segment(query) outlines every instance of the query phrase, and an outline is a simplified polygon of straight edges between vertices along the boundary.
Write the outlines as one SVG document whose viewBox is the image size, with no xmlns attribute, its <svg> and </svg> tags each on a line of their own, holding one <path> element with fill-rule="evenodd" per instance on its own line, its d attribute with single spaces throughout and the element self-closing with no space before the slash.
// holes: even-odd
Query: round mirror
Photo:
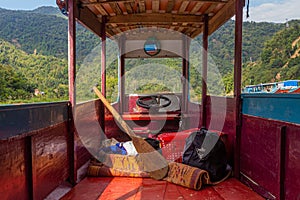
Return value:
<svg viewBox="0 0 300 200">
<path fill-rule="evenodd" d="M 161 49 L 160 48 L 160 42 L 154 37 L 149 37 L 146 41 L 144 45 L 144 50 L 146 54 L 150 56 L 154 56 L 158 54 L 159 53 Z"/>
</svg>

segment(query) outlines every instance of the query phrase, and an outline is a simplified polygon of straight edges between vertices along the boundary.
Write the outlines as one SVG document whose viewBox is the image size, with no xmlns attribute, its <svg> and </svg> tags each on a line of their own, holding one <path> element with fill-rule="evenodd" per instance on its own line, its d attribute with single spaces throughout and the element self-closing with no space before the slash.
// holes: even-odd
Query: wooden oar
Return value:
<svg viewBox="0 0 300 200">
<path fill-rule="evenodd" d="M 150 176 L 151 177 L 155 179 L 159 180 L 163 178 L 167 175 L 168 171 L 168 164 L 164 157 L 158 152 L 147 142 L 142 138 L 136 136 L 132 129 L 129 126 L 123 119 L 120 115 L 110 104 L 98 89 L 95 85 L 93 89 L 96 94 L 106 107 L 112 114 L 113 116 L 121 126 L 124 130 L 127 135 L 131 138 L 134 145 L 136 149 L 139 154 L 138 158 L 141 160 L 137 161 L 142 165 L 146 172 L 148 172 Z"/>
</svg>

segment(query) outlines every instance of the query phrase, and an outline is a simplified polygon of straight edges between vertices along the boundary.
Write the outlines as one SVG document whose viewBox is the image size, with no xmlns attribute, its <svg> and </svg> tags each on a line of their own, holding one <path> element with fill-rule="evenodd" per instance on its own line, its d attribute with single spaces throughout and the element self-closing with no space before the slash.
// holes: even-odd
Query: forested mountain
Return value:
<svg viewBox="0 0 300 200">
<path fill-rule="evenodd" d="M 250 22 L 243 22 L 243 53 L 242 51 L 243 58 L 243 62 L 246 62 L 250 60 L 255 61 L 260 60 L 261 51 L 264 46 L 264 42 L 270 39 L 276 32 L 285 27 L 285 24 L 279 24 L 263 22 L 262 23 Z M 209 37 L 209 50 L 215 57 L 217 65 L 224 66 L 224 69 L 220 69 L 221 73 L 224 75 L 232 70 L 232 67 L 234 55 L 234 30 L 235 25 L 233 20 L 230 20 L 223 26 Z"/>
<path fill-rule="evenodd" d="M 11 44 L 0 39 L 0 75 L 1 73 L 0 82 L 0 101 L 22 99 L 28 99 L 33 97 L 34 89 L 39 89 L 40 93 L 36 95 L 44 94 L 51 99 L 67 99 L 68 91 L 68 85 L 67 60 L 50 56 L 28 54 Z"/>
<path fill-rule="evenodd" d="M 0 100 L 32 98 L 34 88 L 43 91 L 50 100 L 54 98 L 67 99 L 67 19 L 57 8 L 49 7 L 42 7 L 31 11 L 16 11 L 0 9 L 0 73 L 1 77 Z M 244 22 L 243 27 L 243 85 L 290 79 L 300 79 L 299 53 L 300 43 L 299 20 L 289 21 L 288 28 L 285 24 Z M 234 50 L 234 21 L 230 20 L 216 32 L 209 37 L 209 54 L 223 78 L 213 77 L 209 79 L 211 85 L 217 85 L 220 81 L 224 82 L 226 92 L 217 87 L 210 90 L 214 94 L 223 94 L 228 93 L 232 90 Z M 100 39 L 78 24 L 77 29 L 77 59 L 78 69 L 83 62 L 83 67 L 89 62 L 87 58 L 92 55 L 91 51 L 100 44 Z M 117 90 L 117 73 L 116 46 L 108 43 L 108 54 L 109 66 L 107 70 L 107 88 L 113 97 L 112 91 Z M 191 69 L 190 83 L 194 90 L 194 95 L 198 96 L 201 91 L 199 84 L 201 76 Z M 166 59 L 158 62 L 177 70 L 181 62 Z M 137 65 L 145 64 L 143 60 L 130 60 L 128 63 L 129 69 Z M 199 63 L 198 55 L 191 53 L 190 59 Z M 99 68 L 101 62 L 98 57 L 95 61 L 95 68 Z M 195 40 L 201 43 L 202 39 L 201 35 Z M 87 95 L 85 90 L 81 96 Z M 149 77 L 155 78 L 155 75 L 149 75 Z M 99 54 L 100 49 L 94 51 Z"/>
<path fill-rule="evenodd" d="M 52 15 L 60 17 L 67 18 L 63 15 L 62 15 L 59 9 L 49 6 L 43 6 L 41 7 L 40 7 L 31 11 L 27 11 L 30 12 L 38 14 L 47 15 Z"/>
<path fill-rule="evenodd" d="M 17 11 L 2 9 L 0 7 L 0 38 L 5 40 L 13 44 L 17 47 L 29 54 L 49 55 L 67 59 L 67 53 L 68 29 L 67 18 L 64 17 L 57 8 L 51 7 L 42 7 L 31 11 Z M 79 62 L 87 55 L 87 51 L 95 47 L 99 41 L 94 35 L 78 24 L 77 29 L 78 38 L 77 41 L 78 48 L 77 54 Z"/>
<path fill-rule="evenodd" d="M 261 52 L 260 60 L 245 63 L 243 70 L 244 71 L 243 75 L 244 83 L 247 84 L 254 84 L 268 82 L 275 82 L 284 80 L 295 79 L 300 79 L 300 20 L 295 20 L 290 22 L 289 21 L 289 26 L 280 30 L 270 39 L 265 42 Z"/>
</svg>

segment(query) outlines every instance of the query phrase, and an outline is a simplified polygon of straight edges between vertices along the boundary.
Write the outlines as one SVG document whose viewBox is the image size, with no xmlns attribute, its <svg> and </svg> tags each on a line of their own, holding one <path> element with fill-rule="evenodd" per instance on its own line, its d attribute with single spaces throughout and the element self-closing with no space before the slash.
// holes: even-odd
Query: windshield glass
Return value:
<svg viewBox="0 0 300 200">
<path fill-rule="evenodd" d="M 125 73 L 125 92 L 128 94 L 142 94 L 165 93 L 182 93 L 181 76 L 181 71 L 182 59 L 178 58 L 148 59 L 144 58 L 145 59 L 127 59 L 125 65 L 126 66 Z"/>
</svg>

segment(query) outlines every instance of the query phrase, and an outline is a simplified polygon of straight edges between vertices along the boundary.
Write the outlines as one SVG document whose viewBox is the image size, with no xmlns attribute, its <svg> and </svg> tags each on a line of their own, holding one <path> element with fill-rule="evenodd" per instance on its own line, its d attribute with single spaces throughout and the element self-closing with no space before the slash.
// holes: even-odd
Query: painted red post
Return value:
<svg viewBox="0 0 300 200">
<path fill-rule="evenodd" d="M 126 43 L 125 37 L 126 36 L 122 35 L 119 40 L 119 65 L 118 63 L 119 69 L 119 78 L 118 76 L 119 84 L 118 82 L 119 86 L 119 112 L 122 114 L 124 112 L 125 96 L 125 41 Z"/>
<path fill-rule="evenodd" d="M 68 3 L 68 67 L 69 89 L 69 100 L 71 104 L 72 112 L 73 114 L 74 112 L 74 108 L 76 104 L 76 90 L 75 86 L 76 64 L 76 33 L 75 12 L 75 0 L 69 0 Z M 70 131 L 68 135 L 68 155 L 70 171 L 70 180 L 71 184 L 75 185 L 77 180 L 76 159 L 75 145 L 74 136 L 75 132 L 74 131 Z M 71 127 L 70 130 L 74 130 Z"/>
<path fill-rule="evenodd" d="M 101 91 L 104 97 L 106 97 L 106 16 L 102 16 L 101 31 L 101 79 L 102 77 Z"/>
<path fill-rule="evenodd" d="M 203 42 L 202 61 L 202 96 L 201 105 L 201 109 L 202 117 L 201 115 L 202 122 L 202 126 L 206 127 L 206 123 L 207 109 L 207 76 L 208 58 L 207 60 L 208 53 L 207 55 L 208 47 L 208 15 L 204 15 L 204 21 L 203 38 Z"/>
<path fill-rule="evenodd" d="M 278 178 L 278 182 L 277 182 L 279 194 L 279 199 L 282 200 L 286 199 L 285 193 L 286 193 L 285 189 L 286 171 L 286 148 L 287 150 L 286 144 L 286 140 L 287 126 L 281 126 L 278 129 L 277 133 L 276 131 L 276 143 L 277 143 L 279 147 L 277 152 L 278 156 L 278 160 L 277 161 L 279 165 Z"/>
<path fill-rule="evenodd" d="M 183 78 L 182 82 L 183 86 L 182 91 L 183 89 L 183 101 L 182 103 L 183 107 L 182 109 L 183 113 L 189 112 L 188 111 L 188 103 L 189 85 L 189 50 L 188 37 L 184 35 L 183 34 L 182 41 L 182 45 L 183 43 L 182 50 L 183 48 L 182 57 L 183 55 L 182 62 L 182 74 Z"/>
<path fill-rule="evenodd" d="M 27 198 L 30 199 L 34 199 L 36 195 L 35 194 L 34 187 L 34 183 L 36 183 L 36 172 L 35 168 L 33 164 L 32 145 L 32 136 L 28 136 L 27 138 L 26 136 L 24 140 L 25 142 L 24 156 L 25 162 L 25 175 L 26 177 L 25 182 L 27 190 Z M 24 198 L 26 199 L 25 195 Z"/>
<path fill-rule="evenodd" d="M 243 7 L 244 5 L 243 0 L 237 0 L 235 4 L 236 15 L 235 18 L 235 48 L 234 71 L 234 91 L 235 109 L 234 113 L 235 129 L 235 134 L 234 157 L 234 176 L 237 178 L 241 177 L 240 176 L 240 155 L 241 133 L 241 82 L 241 78 L 242 74 L 241 70 L 242 66 L 242 35 L 243 11 Z"/>
<path fill-rule="evenodd" d="M 106 16 L 102 16 L 101 31 L 100 29 L 101 37 L 101 92 L 104 97 L 106 97 Z M 105 134 L 105 107 L 101 101 L 100 103 L 99 122 L 102 129 Z"/>
</svg>

